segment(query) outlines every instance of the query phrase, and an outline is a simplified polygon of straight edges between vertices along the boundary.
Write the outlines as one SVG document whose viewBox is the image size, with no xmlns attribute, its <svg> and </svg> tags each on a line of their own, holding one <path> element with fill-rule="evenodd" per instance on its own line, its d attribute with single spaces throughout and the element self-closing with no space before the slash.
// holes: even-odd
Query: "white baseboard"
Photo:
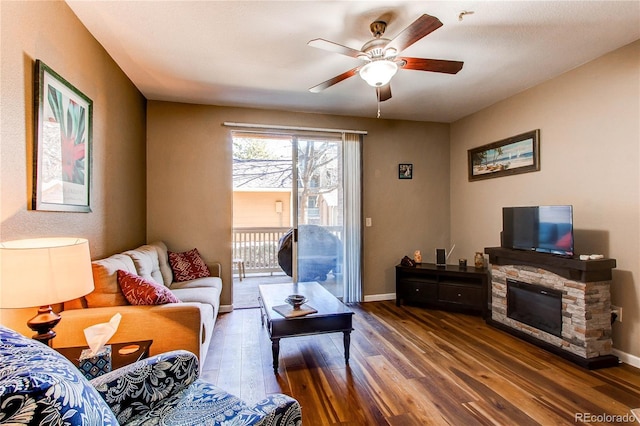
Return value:
<svg viewBox="0 0 640 426">
<path fill-rule="evenodd" d="M 396 298 L 396 293 L 389 293 L 387 294 L 365 295 L 364 300 L 364 302 L 385 301 L 388 300 L 395 300 Z"/>
<path fill-rule="evenodd" d="M 613 355 L 617 356 L 621 362 L 628 364 L 637 368 L 640 368 L 640 357 L 626 353 L 616 349 L 612 350 Z"/>
<path fill-rule="evenodd" d="M 233 305 L 221 305 L 219 309 L 219 313 L 227 313 L 232 312 L 234 308 Z"/>
</svg>

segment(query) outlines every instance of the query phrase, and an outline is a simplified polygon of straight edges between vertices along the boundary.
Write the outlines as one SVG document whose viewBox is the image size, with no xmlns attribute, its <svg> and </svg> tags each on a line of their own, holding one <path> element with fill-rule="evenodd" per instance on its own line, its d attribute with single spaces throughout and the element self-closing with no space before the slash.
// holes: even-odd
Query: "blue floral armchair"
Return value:
<svg viewBox="0 0 640 426">
<path fill-rule="evenodd" d="M 0 424 L 63 425 L 242 425 L 298 425 L 302 424 L 300 406 L 296 400 L 281 394 L 268 396 L 265 400 L 251 405 L 198 378 L 198 360 L 191 352 L 175 351 L 161 354 L 113 371 L 90 381 L 86 380 L 77 368 L 54 350 L 0 325 Z"/>
</svg>

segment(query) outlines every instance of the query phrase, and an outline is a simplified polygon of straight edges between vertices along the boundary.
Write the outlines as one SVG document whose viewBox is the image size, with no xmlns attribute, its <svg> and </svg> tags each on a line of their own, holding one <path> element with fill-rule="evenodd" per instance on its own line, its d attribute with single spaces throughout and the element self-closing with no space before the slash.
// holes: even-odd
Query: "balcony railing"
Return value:
<svg viewBox="0 0 640 426">
<path fill-rule="evenodd" d="M 233 259 L 243 259 L 246 273 L 264 273 L 283 272 L 278 262 L 278 251 L 279 241 L 282 236 L 289 231 L 290 227 L 244 227 L 233 229 Z M 342 227 L 338 226 L 332 227 L 324 227 L 341 239 Z"/>
<path fill-rule="evenodd" d="M 291 228 L 285 227 L 243 227 L 243 228 L 233 228 L 233 259 L 243 259 L 246 273 L 278 272 L 282 271 L 278 263 L 278 247 L 280 238 Z"/>
</svg>

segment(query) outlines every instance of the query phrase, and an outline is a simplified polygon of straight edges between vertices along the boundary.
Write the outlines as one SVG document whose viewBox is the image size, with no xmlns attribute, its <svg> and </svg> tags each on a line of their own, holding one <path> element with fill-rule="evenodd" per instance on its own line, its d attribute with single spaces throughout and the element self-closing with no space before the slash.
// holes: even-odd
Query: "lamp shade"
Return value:
<svg viewBox="0 0 640 426">
<path fill-rule="evenodd" d="M 74 299 L 86 295 L 94 288 L 88 240 L 79 238 L 40 238 L 11 241 L 0 243 L 0 308 L 21 308 L 50 305 Z"/>
<path fill-rule="evenodd" d="M 360 69 L 359 73 L 362 79 L 366 81 L 370 86 L 377 87 L 383 86 L 389 83 L 392 77 L 396 74 L 398 67 L 396 63 L 390 60 L 376 60 L 366 64 Z"/>
</svg>

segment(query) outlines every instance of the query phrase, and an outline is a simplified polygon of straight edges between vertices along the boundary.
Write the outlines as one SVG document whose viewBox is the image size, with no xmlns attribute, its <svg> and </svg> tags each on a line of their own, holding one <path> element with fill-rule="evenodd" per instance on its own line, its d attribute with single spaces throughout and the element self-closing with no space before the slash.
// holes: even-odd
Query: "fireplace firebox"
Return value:
<svg viewBox="0 0 640 426">
<path fill-rule="evenodd" d="M 558 337 L 562 336 L 562 291 L 555 290 L 511 279 L 507 279 L 507 316 L 515 320 Z"/>
</svg>

